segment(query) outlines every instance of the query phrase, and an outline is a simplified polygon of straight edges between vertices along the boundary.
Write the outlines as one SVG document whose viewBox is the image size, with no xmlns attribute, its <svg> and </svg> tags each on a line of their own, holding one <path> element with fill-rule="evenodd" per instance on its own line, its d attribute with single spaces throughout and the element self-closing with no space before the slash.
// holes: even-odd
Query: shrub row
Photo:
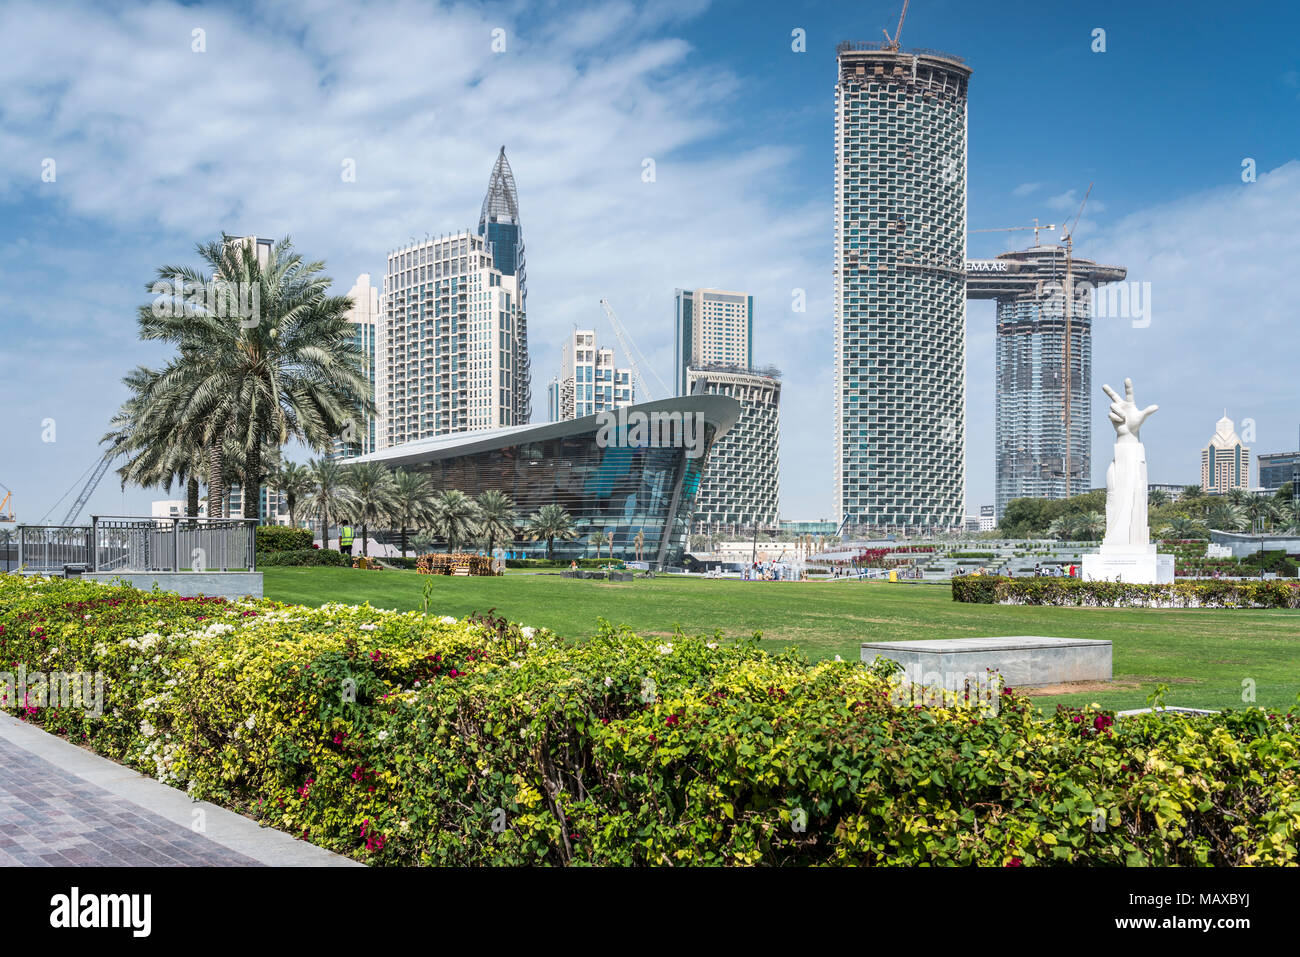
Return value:
<svg viewBox="0 0 1300 957">
<path fill-rule="evenodd" d="M 256 559 L 258 567 L 271 566 L 345 566 L 350 564 L 348 557 L 336 550 L 330 549 L 307 548 L 284 551 L 258 552 Z"/>
<path fill-rule="evenodd" d="M 572 560 L 549 559 L 533 559 L 506 559 L 506 567 L 518 569 L 535 569 L 569 568 Z M 620 560 L 611 561 L 607 558 L 580 558 L 576 560 L 579 567 L 588 568 L 603 568 L 611 565 L 621 569 L 625 564 Z"/>
<path fill-rule="evenodd" d="M 256 552 L 281 552 L 311 549 L 314 538 L 313 532 L 309 529 L 275 525 L 258 525 L 255 532 Z"/>
<path fill-rule="evenodd" d="M 1021 578 L 969 575 L 952 578 L 952 594 L 955 601 L 972 603 L 1077 606 L 1211 608 L 1300 608 L 1300 581 L 1192 581 L 1161 585 L 1092 581 L 1063 577 Z"/>
<path fill-rule="evenodd" d="M 606 627 L 580 646 L 566 645 L 550 633 L 487 617 L 465 620 L 331 604 L 315 609 L 258 601 L 188 600 L 72 579 L 0 578 L 0 664 L 23 662 L 29 670 L 100 671 L 108 677 L 103 717 L 26 702 L 21 715 L 201 798 L 215 800 L 325 847 L 377 864 L 1040 864 L 1294 864 L 1300 820 L 1300 710 L 1283 716 L 1255 709 L 1202 717 L 1147 716 L 1120 721 L 1093 709 L 1040 718 L 1026 700 L 1007 692 L 996 712 L 896 705 L 886 672 L 851 662 L 809 663 L 790 653 L 770 657 L 752 641 L 722 646 L 714 637 L 647 639 Z"/>
</svg>

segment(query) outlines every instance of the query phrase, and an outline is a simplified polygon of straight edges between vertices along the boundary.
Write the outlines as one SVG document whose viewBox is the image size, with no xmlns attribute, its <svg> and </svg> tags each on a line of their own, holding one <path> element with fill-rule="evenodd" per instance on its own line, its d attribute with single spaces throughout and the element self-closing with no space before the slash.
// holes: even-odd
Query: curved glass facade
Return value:
<svg viewBox="0 0 1300 957">
<path fill-rule="evenodd" d="M 630 438 L 627 430 L 613 430 L 614 442 L 600 441 L 602 416 L 590 416 L 565 422 L 467 434 L 394 447 L 350 461 L 380 461 L 392 467 L 427 475 L 435 489 L 457 489 L 472 497 L 496 489 L 511 498 L 522 521 L 546 505 L 559 504 L 573 517 L 578 538 L 554 543 L 555 558 L 597 557 L 590 535 L 598 529 L 607 537 L 599 552 L 619 559 L 637 560 L 636 536 L 644 536 L 639 559 L 664 566 L 682 563 L 691 518 L 708 454 L 715 440 L 735 425 L 741 406 L 733 399 L 720 396 L 691 396 L 640 404 L 625 411 L 666 411 L 697 416 L 703 431 L 702 454 L 692 457 L 684 446 L 655 446 L 648 437 Z M 533 557 L 545 557 L 546 542 L 518 538 L 506 548 Z"/>
</svg>

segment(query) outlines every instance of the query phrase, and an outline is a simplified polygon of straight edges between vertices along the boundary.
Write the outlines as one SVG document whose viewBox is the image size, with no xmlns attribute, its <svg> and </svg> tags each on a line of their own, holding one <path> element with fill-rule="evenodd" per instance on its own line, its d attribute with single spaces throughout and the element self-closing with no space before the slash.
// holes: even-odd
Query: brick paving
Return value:
<svg viewBox="0 0 1300 957">
<path fill-rule="evenodd" d="M 228 848 L 59 767 L 0 736 L 0 866 L 258 866 L 260 862 Z"/>
</svg>

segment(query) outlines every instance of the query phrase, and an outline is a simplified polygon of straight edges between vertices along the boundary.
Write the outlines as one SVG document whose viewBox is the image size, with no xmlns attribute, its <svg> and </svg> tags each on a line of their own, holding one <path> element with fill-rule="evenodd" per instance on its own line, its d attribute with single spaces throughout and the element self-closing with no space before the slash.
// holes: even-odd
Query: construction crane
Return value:
<svg viewBox="0 0 1300 957">
<path fill-rule="evenodd" d="M 93 493 L 115 457 L 114 453 L 108 452 L 99 460 L 91 477 L 83 488 L 61 524 L 70 527 L 85 507 L 89 498 Z"/>
<path fill-rule="evenodd" d="M 628 334 L 606 298 L 601 298 L 600 303 L 611 325 L 623 351 L 627 356 L 634 381 L 641 390 L 645 401 L 651 400 L 652 396 L 641 371 L 641 364 L 647 368 L 665 395 L 670 395 L 671 391 L 654 371 Z M 638 356 L 641 361 L 640 366 L 637 361 Z"/>
<path fill-rule="evenodd" d="M 904 0 L 899 20 L 894 35 L 891 37 L 888 31 L 882 28 L 885 38 L 884 48 L 891 51 L 896 52 L 900 51 L 901 39 L 901 31 L 908 8 L 910 0 Z"/>
<path fill-rule="evenodd" d="M 1035 246 L 1039 245 L 1039 232 L 1042 230 L 1054 230 L 1058 227 L 1052 224 L 1040 225 L 1039 220 L 1035 217 L 1033 226 L 1025 226 L 1009 227 L 986 229 L 968 230 L 969 233 L 986 233 L 1008 231 L 1023 231 L 1032 230 L 1034 233 L 1034 240 Z"/>
<path fill-rule="evenodd" d="M 1071 412 L 1072 390 L 1071 342 L 1072 338 L 1072 309 L 1074 297 L 1072 267 L 1072 253 L 1073 233 L 1078 224 L 1094 183 L 1090 183 L 1073 222 L 1061 238 L 1066 247 L 1066 279 L 1064 293 L 1065 335 L 1064 354 L 1064 374 L 1065 476 L 1065 497 L 1070 498 L 1071 458 Z"/>
<path fill-rule="evenodd" d="M 1063 409 L 1065 440 L 1064 445 L 1063 468 L 1066 498 L 1071 495 L 1072 383 L 1072 314 L 1074 298 L 1072 262 L 1072 237 L 1094 184 L 1090 183 L 1074 220 L 1062 234 L 1060 240 L 1065 246 L 1065 281 L 1063 289 L 1063 314 L 1065 330 L 1064 340 Z M 1039 233 L 1043 230 L 1054 230 L 1058 227 L 1053 224 L 1041 224 L 1036 217 L 1032 226 L 1024 226 L 968 230 L 972 233 L 983 233 L 1033 230 L 1035 246 L 1039 245 Z"/>
<path fill-rule="evenodd" d="M 87 471 L 81 474 L 89 476 L 70 509 L 65 515 L 61 525 L 70 526 L 80 514 L 106 472 L 117 455 L 116 450 L 111 449 L 97 459 Z M 44 524 L 50 516 L 76 487 L 75 482 L 49 509 L 37 524 Z"/>
<path fill-rule="evenodd" d="M 6 486 L 0 483 L 0 489 L 3 489 L 5 493 L 3 498 L 0 502 L 0 522 L 11 523 L 15 521 L 12 499 L 12 491 Z"/>
</svg>

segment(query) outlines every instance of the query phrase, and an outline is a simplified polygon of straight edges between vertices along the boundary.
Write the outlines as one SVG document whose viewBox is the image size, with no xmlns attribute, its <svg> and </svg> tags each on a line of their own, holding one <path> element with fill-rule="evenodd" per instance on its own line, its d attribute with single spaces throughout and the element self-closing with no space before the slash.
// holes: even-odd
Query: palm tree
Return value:
<svg viewBox="0 0 1300 957">
<path fill-rule="evenodd" d="M 1077 517 L 1077 532 L 1089 540 L 1096 540 L 1104 537 L 1106 530 L 1106 518 L 1101 512 L 1091 511 Z"/>
<path fill-rule="evenodd" d="M 391 512 L 392 519 L 399 527 L 401 555 L 405 559 L 408 548 L 408 529 L 420 527 L 429 522 L 434 514 L 434 491 L 427 477 L 403 470 L 397 470 L 394 474 L 394 485 Z"/>
<path fill-rule="evenodd" d="M 588 544 L 596 547 L 596 557 L 599 558 L 601 546 L 605 544 L 607 537 L 605 532 L 597 528 L 588 535 Z"/>
<path fill-rule="evenodd" d="M 642 554 L 645 542 L 645 538 L 644 531 L 639 529 L 633 540 L 636 558 L 638 562 L 642 560 Z"/>
<path fill-rule="evenodd" d="M 507 542 L 513 541 L 519 522 L 519 518 L 513 502 L 504 494 L 497 490 L 487 490 L 480 494 L 475 503 L 478 510 L 478 526 L 480 534 L 485 537 L 489 556 L 494 552 L 497 540 Z"/>
<path fill-rule="evenodd" d="M 1079 516 L 1075 513 L 1068 513 L 1053 520 L 1049 526 L 1047 532 L 1049 536 L 1065 541 L 1071 540 L 1080 530 Z"/>
<path fill-rule="evenodd" d="M 363 557 L 368 557 L 368 528 L 370 524 L 381 524 L 387 522 L 393 505 L 396 486 L 391 470 L 381 462 L 367 462 L 347 466 L 344 470 L 344 476 L 350 495 L 344 514 L 361 527 L 361 551 Z"/>
<path fill-rule="evenodd" d="M 1180 516 L 1173 519 L 1160 532 L 1161 538 L 1177 540 L 1187 540 L 1200 539 L 1206 536 L 1205 528 L 1199 521 L 1186 517 Z"/>
<path fill-rule="evenodd" d="M 316 488 L 310 468 L 292 462 L 288 462 L 273 472 L 268 483 L 272 489 L 284 495 L 290 518 L 290 523 L 294 528 L 298 527 L 297 517 L 299 504 L 307 500 L 314 492 Z"/>
<path fill-rule="evenodd" d="M 543 507 L 530 518 L 525 527 L 525 534 L 532 540 L 545 540 L 547 559 L 553 561 L 554 545 L 555 540 L 569 541 L 575 539 L 579 533 L 570 514 L 559 504 L 550 504 Z"/>
<path fill-rule="evenodd" d="M 1280 513 L 1271 497 L 1264 494 L 1251 494 L 1244 507 L 1247 514 L 1255 531 L 1263 531 L 1266 524 L 1271 528 L 1274 521 L 1278 518 Z"/>
<path fill-rule="evenodd" d="M 458 545 L 471 539 L 477 531 L 478 509 L 473 500 L 460 490 L 448 489 L 439 493 L 435 499 L 432 524 L 435 532 L 447 542 L 449 554 L 454 553 Z"/>
<path fill-rule="evenodd" d="M 223 441 L 230 437 L 243 454 L 244 515 L 258 517 L 258 490 L 265 478 L 264 444 L 280 447 L 292 437 L 324 452 L 346 426 L 374 408 L 362 368 L 363 354 L 355 344 L 346 313 L 352 304 L 348 298 L 326 295 L 332 280 L 322 274 L 322 262 L 304 262 L 287 237 L 272 247 L 263 265 L 252 243 L 223 235 L 222 241 L 199 244 L 197 251 L 212 273 L 176 266 L 161 266 L 154 289 L 174 290 L 138 310 L 140 337 L 175 344 L 179 352 L 160 373 L 156 386 L 161 400 L 183 412 L 182 419 L 199 433 L 209 457 L 210 490 L 220 491 Z"/>
<path fill-rule="evenodd" d="M 144 487 L 162 486 L 169 492 L 174 482 L 183 482 L 186 488 L 187 516 L 197 518 L 199 510 L 199 482 L 204 470 L 205 458 L 202 445 L 193 433 L 177 421 L 176 410 L 161 403 L 151 404 L 151 395 L 159 373 L 145 367 L 138 367 L 122 379 L 132 393 L 110 422 L 110 430 L 100 441 L 110 445 L 107 455 L 125 455 L 128 461 L 117 470 L 123 485 L 134 484 Z"/>
<path fill-rule="evenodd" d="M 1246 506 L 1252 497 L 1247 490 L 1240 488 L 1231 488 L 1228 492 L 1226 498 L 1229 503 L 1235 506 Z"/>
<path fill-rule="evenodd" d="M 328 536 L 331 518 L 340 516 L 349 506 L 351 495 L 341 467 L 332 459 L 324 457 L 308 461 L 308 468 L 315 488 L 306 501 L 307 508 L 321 518 L 321 548 L 328 548 Z"/>
<path fill-rule="evenodd" d="M 1282 519 L 1286 524 L 1286 531 L 1291 534 L 1300 534 L 1300 500 L 1295 500 L 1282 509 Z"/>
<path fill-rule="evenodd" d="M 1168 503 L 1169 499 L 1168 493 L 1162 489 L 1151 489 L 1148 493 L 1148 503 L 1153 509 L 1164 505 Z"/>
<path fill-rule="evenodd" d="M 1209 528 L 1215 528 L 1230 531 L 1241 531 L 1249 524 L 1244 508 L 1222 499 L 1211 503 L 1206 512 L 1206 522 Z"/>
</svg>

